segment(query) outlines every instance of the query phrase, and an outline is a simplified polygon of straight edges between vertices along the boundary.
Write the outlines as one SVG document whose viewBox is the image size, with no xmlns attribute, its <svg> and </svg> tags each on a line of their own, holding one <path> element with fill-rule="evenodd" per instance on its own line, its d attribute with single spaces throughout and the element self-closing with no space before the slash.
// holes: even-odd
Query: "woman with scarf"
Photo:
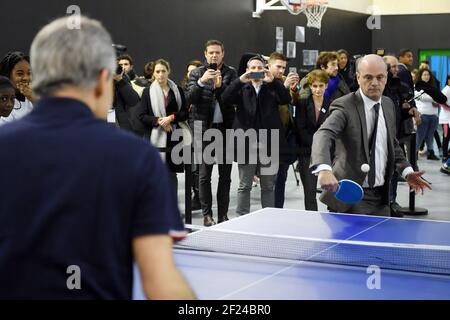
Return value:
<svg viewBox="0 0 450 320">
<path fill-rule="evenodd" d="M 174 185 L 177 191 L 177 181 L 176 172 L 183 172 L 183 164 L 174 164 L 171 157 L 172 148 L 180 142 L 178 141 L 172 141 L 171 137 L 175 129 L 181 129 L 183 133 L 183 144 L 191 144 L 191 138 L 190 130 L 185 121 L 188 119 L 188 112 L 184 93 L 181 87 L 177 86 L 173 81 L 169 79 L 170 71 L 170 66 L 168 62 L 162 59 L 159 59 L 154 62 L 153 76 L 152 77 L 153 81 L 150 87 L 144 89 L 141 102 L 137 107 L 141 110 L 138 111 L 138 118 L 146 127 L 150 129 L 146 135 L 154 146 L 158 148 L 162 151 L 162 157 L 165 161 L 171 174 Z"/>
<path fill-rule="evenodd" d="M 33 108 L 33 103 L 35 100 L 30 86 L 31 80 L 30 58 L 21 52 L 8 52 L 3 58 L 0 63 L 0 75 L 9 78 L 13 85 L 16 92 L 15 95 L 16 96 L 13 109 L 10 115 L 6 118 L 2 118 L 0 124 L 13 121 L 21 118 L 30 112 Z"/>
</svg>

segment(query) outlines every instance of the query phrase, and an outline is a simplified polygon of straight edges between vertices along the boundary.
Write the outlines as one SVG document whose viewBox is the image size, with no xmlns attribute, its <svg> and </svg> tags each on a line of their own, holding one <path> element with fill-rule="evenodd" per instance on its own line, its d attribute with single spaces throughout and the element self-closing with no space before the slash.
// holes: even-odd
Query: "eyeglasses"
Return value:
<svg viewBox="0 0 450 320">
<path fill-rule="evenodd" d="M 365 80 L 365 81 L 370 82 L 374 80 L 376 78 L 378 82 L 382 82 L 383 81 L 387 78 L 386 75 L 378 75 L 374 77 L 375 76 L 369 75 L 365 75 L 361 77 Z"/>
</svg>

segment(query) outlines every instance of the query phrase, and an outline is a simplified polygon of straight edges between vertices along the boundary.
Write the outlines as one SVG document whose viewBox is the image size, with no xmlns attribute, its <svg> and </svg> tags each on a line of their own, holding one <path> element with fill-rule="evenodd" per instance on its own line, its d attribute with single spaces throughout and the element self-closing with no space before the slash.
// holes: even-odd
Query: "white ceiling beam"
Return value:
<svg viewBox="0 0 450 320">
<path fill-rule="evenodd" d="M 256 0 L 256 10 L 252 13 L 252 17 L 255 18 L 260 18 L 262 13 L 265 11 L 270 10 L 288 10 L 285 6 L 281 4 L 280 0 Z M 279 3 L 278 4 L 278 5 L 275 4 Z"/>
</svg>

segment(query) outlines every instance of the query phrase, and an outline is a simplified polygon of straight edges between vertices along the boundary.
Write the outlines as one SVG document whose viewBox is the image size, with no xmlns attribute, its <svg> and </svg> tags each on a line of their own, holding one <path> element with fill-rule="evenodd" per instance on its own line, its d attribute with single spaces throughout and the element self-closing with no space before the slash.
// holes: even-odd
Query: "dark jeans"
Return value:
<svg viewBox="0 0 450 320">
<path fill-rule="evenodd" d="M 197 201 L 197 198 L 199 201 L 199 165 L 193 164 L 192 167 L 192 190 L 194 197 Z"/>
<path fill-rule="evenodd" d="M 177 173 L 175 172 L 170 172 L 169 170 L 169 173 L 170 179 L 176 195 L 178 198 L 178 184 Z"/>
<path fill-rule="evenodd" d="M 275 208 L 283 208 L 285 199 L 285 187 L 288 174 L 288 172 L 290 165 L 286 163 L 280 163 L 279 165 L 279 169 L 276 177 L 275 192 Z"/>
<path fill-rule="evenodd" d="M 218 217 L 222 217 L 227 215 L 229 206 L 231 177 L 232 164 L 225 164 L 226 154 L 225 139 L 224 140 L 222 164 L 217 164 L 218 167 L 219 177 L 217 192 Z M 201 163 L 199 166 L 199 193 L 202 210 L 203 215 L 213 215 L 212 210 L 212 198 L 211 177 L 214 164 L 209 164 Z M 220 130 L 225 138 L 225 126 L 220 125 L 213 127 Z M 212 142 L 204 142 L 202 150 L 204 150 L 207 145 Z"/>
<path fill-rule="evenodd" d="M 318 209 L 316 197 L 317 183 L 317 176 L 311 173 L 309 168 L 310 162 L 310 156 L 300 156 L 298 160 L 299 166 L 299 170 L 300 176 L 304 190 L 304 202 L 305 210 L 317 211 Z"/>
<path fill-rule="evenodd" d="M 421 115 L 422 123 L 418 126 L 417 131 L 416 149 L 418 150 L 421 145 L 424 140 L 427 147 L 428 152 L 432 154 L 433 148 L 433 139 L 434 133 L 438 124 L 438 117 L 435 115 Z"/>
<path fill-rule="evenodd" d="M 217 192 L 217 197 L 218 215 L 219 217 L 227 215 L 229 205 L 230 193 L 231 176 L 232 164 L 218 164 L 219 178 Z M 211 176 L 214 165 L 200 164 L 199 169 L 199 183 L 200 201 L 203 215 L 212 215 L 212 199 Z"/>
</svg>

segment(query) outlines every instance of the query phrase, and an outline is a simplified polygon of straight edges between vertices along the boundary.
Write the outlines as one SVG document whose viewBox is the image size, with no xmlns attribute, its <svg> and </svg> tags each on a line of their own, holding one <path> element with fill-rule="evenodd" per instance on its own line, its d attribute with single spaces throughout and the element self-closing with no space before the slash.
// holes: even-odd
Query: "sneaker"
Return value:
<svg viewBox="0 0 450 320">
<path fill-rule="evenodd" d="M 212 217 L 212 216 L 207 214 L 207 215 L 204 216 L 204 226 L 208 227 L 216 224 L 216 223 Z"/>
<path fill-rule="evenodd" d="M 440 172 L 450 175 L 450 167 L 449 167 L 445 164 L 440 168 Z"/>
<path fill-rule="evenodd" d="M 433 154 L 430 154 L 427 156 L 427 160 L 441 160 L 440 158 L 434 155 L 434 152 Z"/>
</svg>

